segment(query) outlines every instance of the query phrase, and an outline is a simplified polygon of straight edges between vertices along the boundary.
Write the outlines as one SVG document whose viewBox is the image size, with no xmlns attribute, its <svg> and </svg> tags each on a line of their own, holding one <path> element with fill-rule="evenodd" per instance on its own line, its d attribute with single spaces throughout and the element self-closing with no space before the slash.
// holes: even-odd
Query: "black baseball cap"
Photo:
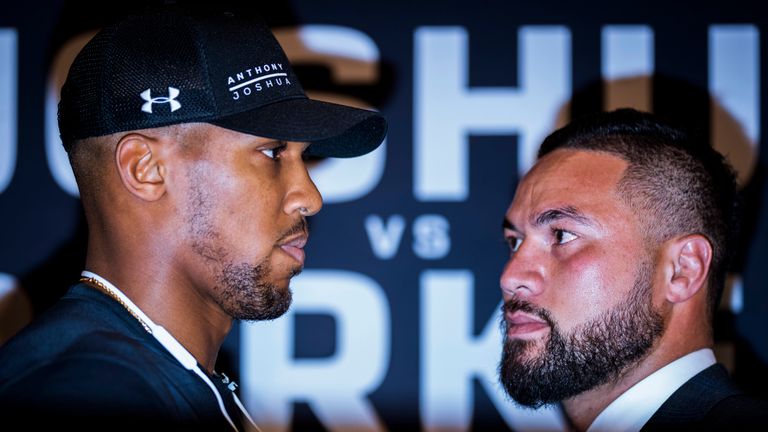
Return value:
<svg viewBox="0 0 768 432">
<path fill-rule="evenodd" d="M 280 140 L 312 142 L 306 152 L 313 156 L 354 157 L 370 152 L 379 146 L 385 137 L 387 124 L 383 116 L 374 111 L 308 99 L 283 50 L 264 21 L 252 15 L 244 16 L 229 12 L 169 7 L 133 15 L 103 28 L 77 55 L 62 88 L 58 116 L 61 137 L 68 152 L 73 140 L 135 130 L 192 122 L 205 122 L 236 131 Z"/>
</svg>

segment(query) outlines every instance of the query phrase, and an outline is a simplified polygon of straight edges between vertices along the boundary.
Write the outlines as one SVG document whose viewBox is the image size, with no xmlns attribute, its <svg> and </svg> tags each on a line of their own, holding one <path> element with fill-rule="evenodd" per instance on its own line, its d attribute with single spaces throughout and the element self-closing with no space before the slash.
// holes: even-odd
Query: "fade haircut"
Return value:
<svg viewBox="0 0 768 432">
<path fill-rule="evenodd" d="M 112 143 L 113 136 L 105 136 L 103 137 L 92 137 L 73 141 L 69 146 L 68 157 L 82 199 L 88 200 L 93 196 L 101 192 L 103 185 L 103 178 L 105 174 L 105 169 L 110 166 L 109 163 L 114 153 L 114 146 Z"/>
<path fill-rule="evenodd" d="M 143 132 L 151 130 L 153 134 L 171 136 L 186 148 L 203 141 L 204 135 L 197 126 L 201 123 L 183 123 L 143 130 L 119 132 L 109 135 L 77 139 L 66 140 L 64 147 L 68 149 L 68 157 L 82 198 L 88 199 L 100 193 L 103 189 L 104 176 L 107 170 L 113 167 L 115 152 L 115 146 L 122 136 L 132 132 Z"/>
<path fill-rule="evenodd" d="M 571 149 L 604 152 L 618 156 L 629 163 L 617 187 L 620 197 L 639 216 L 648 246 L 653 247 L 673 237 L 691 234 L 701 234 L 709 240 L 713 250 L 712 262 L 708 278 L 707 296 L 710 318 L 712 319 L 722 296 L 729 266 L 728 253 L 735 240 L 737 229 L 737 194 L 735 173 L 724 157 L 710 146 L 706 139 L 665 122 L 651 114 L 630 109 L 620 109 L 615 111 L 598 113 L 583 117 L 554 132 L 543 141 L 538 154 L 539 158 L 558 149 Z"/>
</svg>

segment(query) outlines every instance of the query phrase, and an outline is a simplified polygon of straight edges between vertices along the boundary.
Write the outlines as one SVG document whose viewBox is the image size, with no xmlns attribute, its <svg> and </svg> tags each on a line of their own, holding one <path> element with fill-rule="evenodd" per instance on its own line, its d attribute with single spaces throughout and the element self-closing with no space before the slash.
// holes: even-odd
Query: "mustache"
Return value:
<svg viewBox="0 0 768 432">
<path fill-rule="evenodd" d="M 307 225 L 306 219 L 302 218 L 295 224 L 279 235 L 279 242 L 283 241 L 298 234 L 302 234 L 305 236 L 309 235 L 308 223 Z"/>
<path fill-rule="evenodd" d="M 556 324 L 549 311 L 534 305 L 517 297 L 513 297 L 508 301 L 506 301 L 501 307 L 503 317 L 508 313 L 519 311 L 534 315 L 540 318 L 544 321 L 553 329 L 556 325 Z M 503 323 L 507 322 L 502 318 Z"/>
</svg>

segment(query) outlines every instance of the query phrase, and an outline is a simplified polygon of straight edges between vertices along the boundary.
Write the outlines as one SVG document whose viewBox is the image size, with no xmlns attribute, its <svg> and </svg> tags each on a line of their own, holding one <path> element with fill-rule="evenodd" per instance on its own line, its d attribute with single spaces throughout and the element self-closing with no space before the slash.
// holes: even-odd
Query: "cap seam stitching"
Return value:
<svg viewBox="0 0 768 432">
<path fill-rule="evenodd" d="M 208 88 L 207 91 L 210 92 L 211 101 L 213 106 L 214 116 L 220 116 L 221 114 L 218 101 L 214 89 L 214 84 L 212 80 L 207 53 L 207 44 L 203 45 L 203 34 L 198 27 L 197 22 L 189 16 L 186 16 L 187 20 L 192 23 L 192 27 L 200 42 L 200 52 L 203 58 L 203 69 L 206 76 L 206 80 L 208 84 Z"/>
</svg>

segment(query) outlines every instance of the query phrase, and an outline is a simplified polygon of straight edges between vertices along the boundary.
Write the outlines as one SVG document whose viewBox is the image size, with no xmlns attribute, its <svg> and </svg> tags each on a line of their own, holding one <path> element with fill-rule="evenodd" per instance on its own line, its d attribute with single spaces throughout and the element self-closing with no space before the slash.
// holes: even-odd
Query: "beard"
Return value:
<svg viewBox="0 0 768 432">
<path fill-rule="evenodd" d="M 231 316 L 235 319 L 249 321 L 271 320 L 279 317 L 286 313 L 292 302 L 292 293 L 289 287 L 282 288 L 271 282 L 270 277 L 272 270 L 265 258 L 256 266 L 245 263 L 226 262 L 221 265 L 217 280 L 218 284 L 214 289 L 217 294 L 216 298 L 219 305 Z M 301 219 L 298 223 L 280 235 L 280 240 L 299 233 L 307 231 L 307 225 L 305 220 Z M 289 269 L 288 279 L 298 275 L 303 268 L 298 265 Z"/>
<path fill-rule="evenodd" d="M 520 310 L 538 316 L 550 326 L 550 332 L 539 355 L 533 356 L 537 341 L 510 339 L 506 337 L 506 321 L 502 319 L 505 340 L 499 370 L 499 379 L 507 394 L 520 405 L 535 408 L 564 400 L 616 379 L 627 369 L 645 356 L 664 330 L 663 317 L 653 309 L 651 301 L 651 282 L 652 268 L 650 264 L 644 263 L 639 266 L 632 290 L 624 301 L 601 316 L 580 325 L 568 334 L 563 334 L 555 321 L 547 311 L 515 297 L 501 307 L 505 313 Z"/>
<path fill-rule="evenodd" d="M 221 236 L 216 230 L 212 214 L 217 202 L 206 186 L 206 174 L 203 169 L 193 168 L 188 177 L 190 184 L 190 199 L 187 205 L 187 224 L 192 250 L 205 261 L 206 265 L 214 274 L 215 284 L 212 289 L 212 299 L 233 319 L 249 321 L 271 320 L 282 316 L 290 307 L 292 300 L 292 293 L 289 287 L 280 287 L 274 282 L 273 271 L 266 257 L 256 264 L 235 261 L 229 255 L 227 246 L 220 241 Z M 307 230 L 306 222 L 303 218 L 292 227 L 277 237 L 282 239 Z M 302 271 L 302 267 L 298 265 L 288 269 L 288 280 Z"/>
<path fill-rule="evenodd" d="M 236 264 L 228 261 L 221 266 L 217 279 L 218 284 L 214 288 L 216 301 L 223 310 L 234 319 L 250 321 L 271 320 L 282 316 L 290 307 L 292 300 L 292 293 L 290 288 L 281 288 L 268 281 L 268 276 L 271 272 L 270 267 L 267 263 L 263 262 L 255 266 L 245 263 Z M 293 269 L 289 278 L 299 273 L 301 269 Z"/>
</svg>

